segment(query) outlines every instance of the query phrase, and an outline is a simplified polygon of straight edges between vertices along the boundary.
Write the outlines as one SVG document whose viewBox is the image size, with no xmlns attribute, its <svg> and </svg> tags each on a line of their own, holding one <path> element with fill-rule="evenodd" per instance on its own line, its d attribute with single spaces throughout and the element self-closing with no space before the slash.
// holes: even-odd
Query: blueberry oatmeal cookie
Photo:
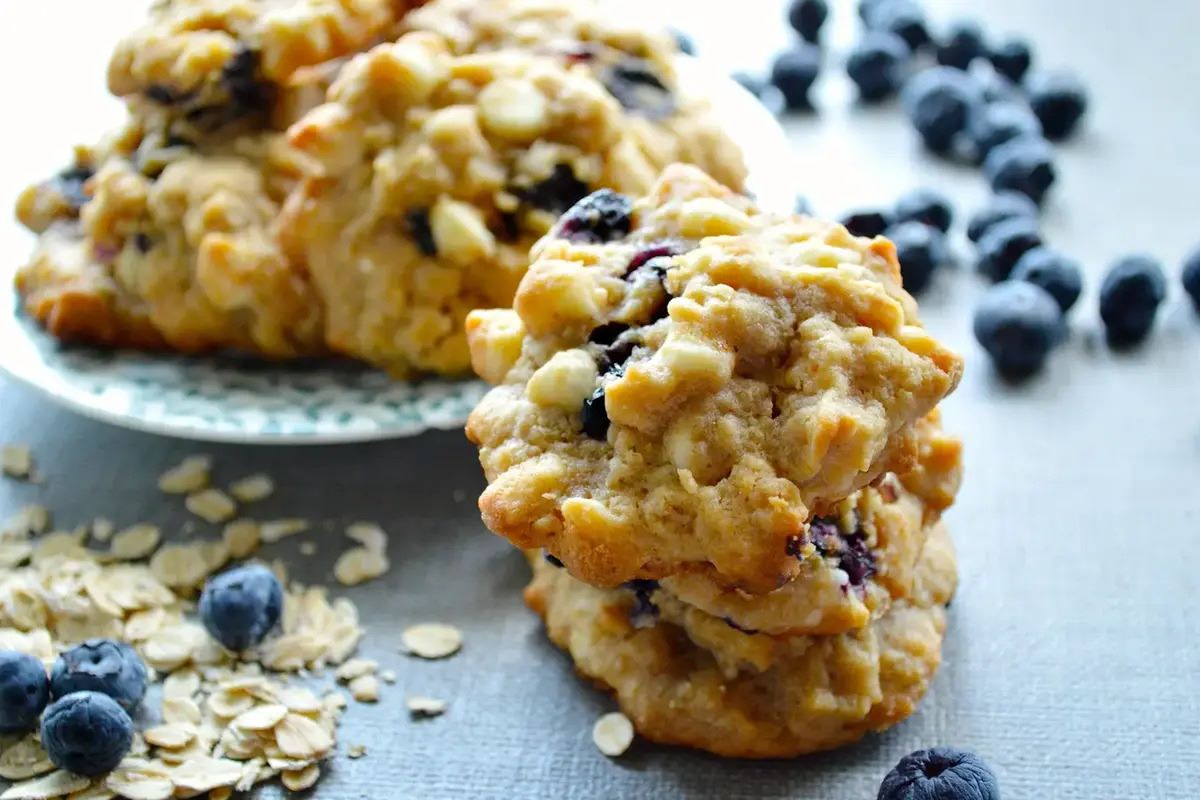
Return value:
<svg viewBox="0 0 1200 800">
<path fill-rule="evenodd" d="M 469 356 L 462 325 L 469 310 L 509 304 L 529 261 L 529 247 L 574 203 L 601 185 L 634 194 L 646 190 L 663 164 L 655 161 L 639 140 L 628 115 L 586 69 L 515 49 L 458 55 L 435 33 L 417 30 L 350 60 L 330 90 L 327 101 L 290 128 L 290 142 L 314 161 L 316 169 L 287 202 L 280 229 L 288 255 L 309 272 L 325 309 L 325 338 L 332 350 L 380 365 L 400 376 L 422 372 L 457 373 L 469 370 Z"/>
<path fill-rule="evenodd" d="M 656 741 L 701 748 L 723 756 L 759 758 L 789 757 L 838 747 L 894 725 L 913 713 L 937 671 L 946 621 L 945 606 L 953 595 L 957 579 L 952 543 L 943 525 L 933 527 L 916 566 L 912 592 L 864 628 L 833 636 L 776 636 L 742 631 L 641 581 L 625 588 L 603 589 L 591 587 L 539 557 L 533 559 L 534 579 L 526 590 L 526 603 L 544 618 L 550 638 L 570 654 L 579 672 L 612 690 L 641 735 Z"/>
<path fill-rule="evenodd" d="M 886 473 L 912 470 L 920 445 L 916 423 L 958 384 L 962 361 L 921 328 L 914 301 L 902 288 L 894 247 L 886 239 L 857 239 L 840 226 L 809 218 L 768 215 L 693 167 L 668 168 L 649 195 L 635 202 L 607 189 L 589 196 L 569 210 L 532 252 L 533 263 L 515 295 L 514 310 L 475 311 L 466 321 L 473 365 L 494 387 L 472 414 L 467 427 L 490 483 L 479 501 L 486 526 L 523 548 L 544 548 L 581 580 L 601 587 L 699 570 L 728 587 L 765 595 L 803 573 L 805 547 L 816 547 L 813 522 L 836 512 L 839 501 Z"/>
<path fill-rule="evenodd" d="M 26 189 L 18 199 L 17 217 L 39 236 L 32 259 L 18 271 L 16 283 L 27 313 L 60 339 L 110 346 L 199 352 L 230 348 L 280 358 L 322 352 L 320 309 L 305 277 L 284 255 L 273 232 L 283 199 L 301 176 L 300 154 L 288 147 L 281 134 L 262 133 L 202 144 L 155 132 L 133 121 L 97 146 L 77 148 L 73 164 L 51 179 Z"/>
</svg>

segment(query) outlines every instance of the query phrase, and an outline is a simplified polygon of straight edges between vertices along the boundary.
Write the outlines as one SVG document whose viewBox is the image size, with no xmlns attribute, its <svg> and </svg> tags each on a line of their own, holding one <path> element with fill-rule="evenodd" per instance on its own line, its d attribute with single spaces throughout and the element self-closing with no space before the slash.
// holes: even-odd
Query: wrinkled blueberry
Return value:
<svg viewBox="0 0 1200 800">
<path fill-rule="evenodd" d="M 589 342 L 606 346 L 613 344 L 621 334 L 628 330 L 630 326 L 627 324 L 619 322 L 607 322 L 593 329 L 589 335 L 588 340 Z"/>
<path fill-rule="evenodd" d="M 75 213 L 91 199 L 85 190 L 85 184 L 95 173 L 89 166 L 74 166 L 58 173 L 54 179 L 55 188 Z"/>
<path fill-rule="evenodd" d="M 579 201 L 562 216 L 558 224 L 559 235 L 576 242 L 603 243 L 628 235 L 631 228 L 632 203 L 630 198 L 607 189 L 602 189 Z"/>
<path fill-rule="evenodd" d="M 819 40 L 820 32 L 828 16 L 829 9 L 826 0 L 792 0 L 789 8 L 788 19 L 791 26 L 804 40 L 815 43 Z"/>
<path fill-rule="evenodd" d="M 1011 279 L 1032 283 L 1041 287 L 1051 294 L 1064 312 L 1068 311 L 1076 302 L 1082 290 L 1082 271 L 1077 263 L 1058 252 L 1045 247 L 1037 247 L 1025 253 L 1017 262 L 1011 274 Z"/>
<path fill-rule="evenodd" d="M 269 101 L 270 92 L 268 84 L 259 80 L 260 57 L 256 51 L 243 47 L 224 66 L 222 72 L 222 81 L 231 98 L 233 105 L 247 111 L 256 111 L 265 110 Z"/>
<path fill-rule="evenodd" d="M 1081 81 L 1072 74 L 1064 72 L 1052 72 L 1031 74 L 1026 83 L 1031 107 L 1041 122 L 1046 137 L 1052 140 L 1066 139 L 1075 131 L 1087 108 L 1087 92 Z"/>
<path fill-rule="evenodd" d="M 903 74 L 911 53 L 905 41 L 895 34 L 884 31 L 868 31 L 853 48 L 848 58 L 846 67 L 848 75 L 857 86 L 862 100 L 874 101 L 883 99 L 894 94 L 903 81 Z"/>
<path fill-rule="evenodd" d="M 411 210 L 406 216 L 406 220 L 410 234 L 420 250 L 426 256 L 433 257 L 437 255 L 437 247 L 433 237 L 428 209 L 422 209 Z"/>
<path fill-rule="evenodd" d="M 611 344 L 607 346 L 596 356 L 597 370 L 600 375 L 605 375 L 623 370 L 624 365 L 632 355 L 634 350 L 641 342 L 637 336 L 628 335 L 619 338 Z"/>
<path fill-rule="evenodd" d="M 937 44 L 936 57 L 938 63 L 961 70 L 966 70 L 972 61 L 985 55 L 987 49 L 984 43 L 982 32 L 978 24 L 971 21 L 958 21 L 950 26 L 944 38 Z"/>
<path fill-rule="evenodd" d="M 813 519 L 809 526 L 809 537 L 820 555 L 837 559 L 839 568 L 847 574 L 850 586 L 861 587 L 869 577 L 876 572 L 875 559 L 868 546 L 866 536 L 859 532 L 842 533 L 835 520 L 817 517 Z"/>
<path fill-rule="evenodd" d="M 201 620 L 211 636 L 231 651 L 240 652 L 259 644 L 279 622 L 283 606 L 283 588 L 274 573 L 263 565 L 252 564 L 233 568 L 224 572 L 208 581 L 200 597 L 199 610 Z"/>
<path fill-rule="evenodd" d="M 566 164 L 556 164 L 551 175 L 530 188 L 517 191 L 518 196 L 525 202 L 539 209 L 558 215 L 566 211 L 588 195 L 590 190 L 587 184 L 579 180 L 570 166 Z"/>
<path fill-rule="evenodd" d="M 671 32 L 673 37 L 680 52 L 689 55 L 695 55 L 696 51 L 694 40 L 684 31 L 677 29 L 672 29 Z"/>
<path fill-rule="evenodd" d="M 1037 206 L 1025 194 L 1009 191 L 994 194 L 986 204 L 972 215 L 968 223 L 967 234 L 970 241 L 977 242 L 992 227 L 1002 221 L 1018 217 L 1036 219 L 1039 212 Z"/>
<path fill-rule="evenodd" d="M 675 111 L 675 100 L 669 89 L 647 61 L 632 59 L 615 66 L 608 71 L 604 81 L 605 87 L 621 104 L 626 110 L 657 119 L 669 116 Z"/>
<path fill-rule="evenodd" d="M 985 293 L 975 309 L 973 326 L 975 337 L 992 359 L 997 369 L 1003 374 L 1014 377 L 1030 374 L 1040 369 L 1052 349 L 1062 338 L 1065 330 L 1063 314 L 1054 298 L 1042 288 L 1033 284 L 1019 281 L 1007 281 L 991 288 Z"/>
<path fill-rule="evenodd" d="M 1000 145 L 1019 137 L 1039 137 L 1042 131 L 1040 121 L 1025 104 L 1017 102 L 1002 101 L 978 105 L 968 120 L 967 135 L 972 145 L 974 154 L 978 161 L 983 162 L 991 151 Z"/>
<path fill-rule="evenodd" d="M 820 73 L 821 51 L 814 45 L 802 44 L 780 54 L 772 65 L 771 82 L 781 91 L 788 109 L 808 108 L 810 104 L 808 93 Z"/>
<path fill-rule="evenodd" d="M 978 270 L 994 281 L 1002 281 L 1008 279 L 1018 260 L 1027 252 L 1043 244 L 1036 220 L 1026 217 L 1015 217 L 997 223 L 987 230 L 977 242 Z"/>
<path fill-rule="evenodd" d="M 924 290 L 928 285 L 933 274 L 946 260 L 946 249 L 943 234 L 936 228 L 918 221 L 911 221 L 898 224 L 887 231 L 886 235 L 895 245 L 900 266 L 904 288 L 911 293 L 916 294 Z"/>
<path fill-rule="evenodd" d="M 928 189 L 921 188 L 909 192 L 900 197 L 896 204 L 895 217 L 897 223 L 912 221 L 920 222 L 945 232 L 950 229 L 953 219 L 953 213 L 950 203 L 943 195 Z"/>
<path fill-rule="evenodd" d="M 994 192 L 1007 191 L 1016 191 L 1024 194 L 1040 205 L 1056 178 L 1052 149 L 1047 142 L 1039 137 L 1021 136 L 994 147 L 984 161 L 984 172 Z"/>
<path fill-rule="evenodd" d="M 851 233 L 857 236 L 870 237 L 881 235 L 891 226 L 893 219 L 891 212 L 883 209 L 858 209 L 847 213 L 842 217 L 841 222 Z"/>
<path fill-rule="evenodd" d="M 950 149 L 956 139 L 966 128 L 973 109 L 981 103 L 981 92 L 979 86 L 963 73 L 948 67 L 937 67 L 925 70 L 917 75 L 905 86 L 901 99 L 905 114 L 927 148 L 935 152 L 944 152 Z"/>
<path fill-rule="evenodd" d="M 142 231 L 135 234 L 134 239 L 133 239 L 135 247 L 140 253 L 145 254 L 149 252 L 153 246 L 153 242 L 150 236 Z"/>
<path fill-rule="evenodd" d="M 658 582 L 653 580 L 635 579 L 622 585 L 634 594 L 634 603 L 629 613 L 631 623 L 636 628 L 652 627 L 656 622 L 660 612 L 652 599 L 654 592 L 658 590 L 659 586 Z"/>
<path fill-rule="evenodd" d="M 99 692 L 110 697 L 128 711 L 135 709 L 144 697 L 147 686 L 147 673 L 145 665 L 135 651 L 127 644 L 109 639 L 92 639 L 62 653 L 53 666 L 50 678 L 51 695 L 56 699 L 81 691 Z"/>
<path fill-rule="evenodd" d="M 1182 283 L 1186 292 L 1190 297 L 1197 310 L 1200 311 L 1200 248 L 1189 255 L 1185 260 L 1182 272 Z"/>
<path fill-rule="evenodd" d="M 655 257 L 626 276 L 626 280 L 641 294 L 655 297 L 656 301 L 644 319 L 640 320 L 641 324 L 648 325 L 666 317 L 671 296 L 664 286 L 665 276 L 671 265 L 670 257 Z"/>
<path fill-rule="evenodd" d="M 41 661 L 27 654 L 10 651 L 0 651 L 0 734 L 23 734 L 34 729 L 41 714 L 49 699 L 49 681 Z"/>
<path fill-rule="evenodd" d="M 605 441 L 611 424 L 606 408 L 604 388 L 599 386 L 591 396 L 584 400 L 582 407 L 582 424 L 583 432 L 591 438 L 600 441 Z"/>
<path fill-rule="evenodd" d="M 995 775 L 985 762 L 976 755 L 947 748 L 933 748 L 912 753 L 902 759 L 884 779 L 877 795 L 877 800 L 1000 800 L 999 786 Z"/>
<path fill-rule="evenodd" d="M 1028 43 L 1022 39 L 1016 38 L 1008 38 L 989 52 L 988 57 L 997 73 L 1014 82 L 1020 82 L 1028 71 L 1032 63 L 1032 52 Z"/>
<path fill-rule="evenodd" d="M 641 249 L 636 252 L 626 269 L 625 278 L 629 277 L 640 268 L 652 260 L 675 255 L 683 252 L 684 248 L 680 243 L 673 241 L 666 241 Z"/>
<path fill-rule="evenodd" d="M 887 0 L 873 6 L 869 12 L 866 22 L 870 28 L 894 33 L 901 37 L 914 52 L 930 43 L 930 36 L 927 28 L 925 14 L 919 5 L 911 0 Z"/>
<path fill-rule="evenodd" d="M 1146 255 L 1134 255 L 1123 258 L 1116 262 L 1105 276 L 1100 288 L 1100 314 L 1111 342 L 1120 345 L 1134 344 L 1145 338 L 1152 327 L 1158 309 L 1166 294 L 1166 280 L 1164 271 L 1157 261 Z"/>
<path fill-rule="evenodd" d="M 133 723 L 128 713 L 109 696 L 98 692 L 80 691 L 58 699 L 47 707 L 41 726 L 42 743 L 52 763 L 58 768 L 89 777 L 105 774 L 115 768 L 129 751 L 133 737 Z"/>
</svg>

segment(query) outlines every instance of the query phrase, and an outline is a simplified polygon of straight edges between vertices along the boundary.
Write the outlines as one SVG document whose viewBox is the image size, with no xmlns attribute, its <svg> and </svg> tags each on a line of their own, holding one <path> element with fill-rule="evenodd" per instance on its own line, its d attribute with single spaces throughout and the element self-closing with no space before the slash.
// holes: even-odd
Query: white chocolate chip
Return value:
<svg viewBox="0 0 1200 800">
<path fill-rule="evenodd" d="M 520 142 L 532 142 L 543 132 L 548 122 L 548 112 L 546 99 L 538 89 L 529 81 L 513 78 L 501 78 L 490 83 L 479 93 L 477 100 L 482 126 L 491 134 Z"/>
<path fill-rule="evenodd" d="M 538 405 L 558 408 L 565 411 L 576 412 L 585 399 L 593 393 L 596 386 L 597 368 L 594 359 L 580 348 L 556 353 L 549 361 L 532 374 L 526 386 L 526 396 Z"/>
</svg>

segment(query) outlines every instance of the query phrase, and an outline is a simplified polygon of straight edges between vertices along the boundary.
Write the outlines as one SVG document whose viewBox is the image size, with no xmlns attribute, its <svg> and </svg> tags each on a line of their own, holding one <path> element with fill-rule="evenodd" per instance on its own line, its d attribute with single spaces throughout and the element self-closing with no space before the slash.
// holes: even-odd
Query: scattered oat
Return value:
<svg viewBox="0 0 1200 800">
<path fill-rule="evenodd" d="M 162 716 L 165 723 L 169 723 L 195 726 L 199 726 L 204 716 L 199 706 L 191 697 L 171 696 L 165 696 L 162 702 Z"/>
<path fill-rule="evenodd" d="M 290 712 L 274 729 L 277 745 L 284 755 L 299 759 L 321 758 L 329 752 L 333 745 L 333 740 L 324 729 L 310 718 Z"/>
<path fill-rule="evenodd" d="M 17 444 L 18 445 L 4 445 L 0 450 L 0 470 L 5 475 L 14 479 L 25 480 L 31 478 L 33 471 L 33 458 L 29 446 Z"/>
<path fill-rule="evenodd" d="M 196 732 L 192 725 L 181 723 L 168 723 L 147 729 L 143 733 L 143 737 L 147 743 L 153 746 L 169 749 L 179 749 L 184 747 L 195 738 Z"/>
<path fill-rule="evenodd" d="M 358 522 L 346 527 L 345 535 L 369 551 L 380 553 L 386 552 L 388 541 L 387 535 L 380 526 L 374 523 Z"/>
<path fill-rule="evenodd" d="M 390 568 L 390 563 L 384 553 L 371 550 L 364 547 L 355 547 L 343 553 L 337 560 L 334 567 L 334 575 L 338 582 L 346 586 L 354 586 L 379 577 L 386 573 Z"/>
<path fill-rule="evenodd" d="M 380 697 L 380 685 L 378 679 L 373 675 L 363 675 L 350 681 L 348 687 L 352 696 L 356 701 L 364 703 L 375 703 L 379 701 Z"/>
<path fill-rule="evenodd" d="M 96 542 L 103 543 L 109 542 L 116 530 L 116 526 L 112 521 L 105 518 L 96 518 L 91 524 L 91 536 Z"/>
<path fill-rule="evenodd" d="M 439 659 L 454 655 L 462 646 L 462 637 L 460 631 L 453 626 L 437 623 L 427 623 L 408 627 L 402 634 L 402 641 L 408 652 L 419 657 L 429 659 Z"/>
<path fill-rule="evenodd" d="M 45 533 L 49 529 L 51 519 L 49 510 L 43 506 L 37 505 L 30 505 L 24 507 L 16 514 L 5 522 L 0 531 L 0 540 L 6 539 L 25 538 Z"/>
<path fill-rule="evenodd" d="M 613 712 L 600 717 L 594 725 L 592 733 L 593 741 L 598 749 L 605 755 L 611 757 L 617 757 L 626 752 L 632 743 L 634 736 L 634 728 L 631 721 L 623 713 Z"/>
<path fill-rule="evenodd" d="M 420 696 L 411 696 L 407 698 L 407 707 L 413 717 L 434 717 L 439 716 L 445 712 L 448 706 L 446 701 L 438 699 Z"/>
<path fill-rule="evenodd" d="M 244 559 L 256 552 L 260 544 L 260 528 L 257 522 L 249 519 L 239 519 L 226 524 L 222 534 L 222 539 L 231 557 L 237 559 Z"/>
<path fill-rule="evenodd" d="M 367 749 L 366 745 L 360 744 L 350 745 L 347 751 L 347 756 L 352 759 L 358 759 L 364 757 L 367 753 Z"/>
<path fill-rule="evenodd" d="M 210 555 L 203 543 L 191 543 L 187 544 L 173 544 L 162 547 L 154 555 L 150 561 L 149 567 L 153 575 L 166 586 L 178 590 L 189 590 L 199 588 L 211 571 Z"/>
<path fill-rule="evenodd" d="M 265 499 L 273 493 L 275 488 L 273 480 L 266 474 L 255 474 L 242 479 L 232 484 L 229 488 L 229 493 L 241 503 L 254 503 Z"/>
<path fill-rule="evenodd" d="M 174 795 L 175 787 L 169 770 L 162 764 L 152 760 L 127 757 L 115 770 L 108 774 L 104 782 L 106 787 L 129 800 L 168 800 Z"/>
<path fill-rule="evenodd" d="M 177 795 L 186 797 L 204 793 L 222 787 L 232 787 L 242 778 L 243 770 L 242 764 L 225 758 L 216 758 L 206 755 L 200 755 L 189 759 L 176 768 L 172 773 Z"/>
<path fill-rule="evenodd" d="M 242 713 L 235 718 L 231 724 L 232 727 L 242 731 L 258 731 L 271 730 L 289 714 L 288 705 L 274 703 L 258 706 Z"/>
<path fill-rule="evenodd" d="M 262 543 L 272 544 L 290 536 L 306 531 L 309 527 L 309 521 L 302 519 L 282 519 L 262 523 L 260 527 L 260 535 Z"/>
<path fill-rule="evenodd" d="M 281 782 L 289 791 L 296 792 L 307 790 L 317 783 L 321 774 L 319 764 L 313 763 L 299 770 L 284 770 L 281 775 Z"/>
<path fill-rule="evenodd" d="M 210 523 L 218 523 L 225 522 L 233 518 L 237 510 L 235 501 L 223 492 L 217 489 L 206 489 L 187 495 L 185 502 L 186 508 L 192 513 Z"/>
<path fill-rule="evenodd" d="M 62 770 L 58 770 L 45 776 L 21 783 L 14 784 L 0 795 L 0 800 L 46 800 L 70 794 L 87 788 L 91 783 L 89 779 Z"/>
<path fill-rule="evenodd" d="M 161 475 L 158 482 L 158 486 L 161 491 L 172 494 L 190 494 L 206 488 L 209 484 L 212 462 L 208 456 L 196 455 L 185 458 L 179 465 L 168 470 Z"/>
<path fill-rule="evenodd" d="M 386 670 L 379 674 L 380 676 L 385 683 L 392 684 L 396 683 L 397 679 L 397 676 L 395 672 L 391 670 Z"/>
<path fill-rule="evenodd" d="M 336 670 L 335 675 L 336 679 L 341 682 L 348 682 L 359 677 L 375 673 L 378 667 L 378 663 L 372 660 L 359 658 L 354 658 L 345 662 Z"/>
<path fill-rule="evenodd" d="M 0 778 L 10 781 L 21 781 L 50 772 L 54 767 L 42 746 L 37 734 L 30 734 L 6 747 L 0 755 Z"/>
<path fill-rule="evenodd" d="M 317 553 L 317 547 L 315 543 L 310 541 L 304 541 L 299 546 L 299 550 L 300 554 L 307 557 L 311 557 Z"/>
<path fill-rule="evenodd" d="M 161 531 L 157 526 L 143 523 L 132 526 L 117 533 L 112 538 L 110 553 L 115 559 L 127 561 L 139 560 L 147 557 L 155 551 L 161 542 Z"/>
</svg>

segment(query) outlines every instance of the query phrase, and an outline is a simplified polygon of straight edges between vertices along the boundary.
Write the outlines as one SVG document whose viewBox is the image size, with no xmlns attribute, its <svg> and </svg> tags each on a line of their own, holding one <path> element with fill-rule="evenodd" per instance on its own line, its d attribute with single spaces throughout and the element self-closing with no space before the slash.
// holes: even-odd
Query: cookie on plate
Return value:
<svg viewBox="0 0 1200 800">
<path fill-rule="evenodd" d="M 843 227 L 806 217 L 768 214 L 691 166 L 672 166 L 647 196 L 635 201 L 609 190 L 593 194 L 570 209 L 536 248 L 511 310 L 475 311 L 466 322 L 474 367 L 494 387 L 471 415 L 468 427 L 490 484 L 479 501 L 487 527 L 523 548 L 545 548 L 581 580 L 601 587 L 706 568 L 725 585 L 758 595 L 771 592 L 798 576 L 804 564 L 795 555 L 812 518 L 828 513 L 840 500 L 889 471 L 903 473 L 913 467 L 918 446 L 915 424 L 958 384 L 962 361 L 921 327 L 914 300 L 903 290 L 894 247 L 885 239 L 857 239 Z"/>
</svg>

